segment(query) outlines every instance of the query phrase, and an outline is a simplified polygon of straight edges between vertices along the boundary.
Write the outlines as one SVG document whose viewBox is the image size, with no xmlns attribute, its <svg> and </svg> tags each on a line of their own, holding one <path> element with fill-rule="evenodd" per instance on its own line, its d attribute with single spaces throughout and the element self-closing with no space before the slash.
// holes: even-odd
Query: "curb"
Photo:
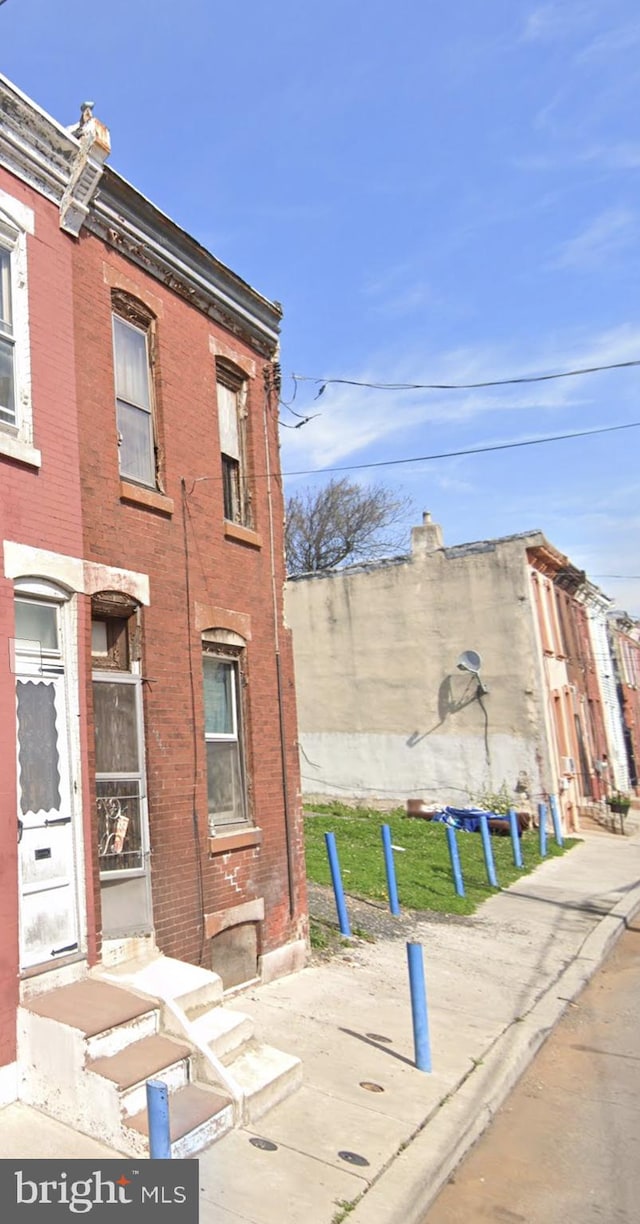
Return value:
<svg viewBox="0 0 640 1224">
<path fill-rule="evenodd" d="M 387 1168 L 364 1194 L 348 1217 L 351 1224 L 423 1224 L 426 1213 L 451 1174 L 482 1134 L 564 1013 L 569 1003 L 580 994 L 640 907 L 640 882 L 603 917 L 586 937 L 576 956 L 544 993 L 521 1022 L 513 1024 L 498 1037 L 483 1062 L 439 1108 L 411 1143 L 394 1157 Z"/>
</svg>

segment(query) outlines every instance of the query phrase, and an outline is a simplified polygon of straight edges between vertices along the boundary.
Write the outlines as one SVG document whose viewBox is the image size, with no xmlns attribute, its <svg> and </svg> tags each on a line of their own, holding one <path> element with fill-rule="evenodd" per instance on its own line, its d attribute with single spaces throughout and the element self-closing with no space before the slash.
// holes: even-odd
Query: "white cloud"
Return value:
<svg viewBox="0 0 640 1224">
<path fill-rule="evenodd" d="M 416 453 L 415 430 L 422 426 L 457 426 L 532 411 L 555 414 L 589 404 L 594 391 L 593 379 L 577 377 L 539 383 L 453 392 L 385 391 L 329 384 L 321 399 L 314 402 L 315 384 L 301 384 L 296 404 L 297 410 L 322 413 L 302 429 L 282 431 L 282 464 L 285 472 L 344 464 L 370 447 L 380 444 L 374 459 L 387 459 L 389 445 L 393 439 L 395 455 Z M 361 381 L 466 383 L 609 364 L 640 359 L 640 326 L 627 325 L 588 337 L 558 335 L 527 353 L 487 346 L 461 347 L 438 354 L 412 353 L 383 365 L 383 354 L 370 367 L 348 375 Z M 423 440 L 429 435 L 422 431 L 419 453 L 456 448 L 455 435 L 450 436 L 451 445 L 433 446 Z M 530 429 L 519 437 L 506 435 L 491 440 L 479 433 L 478 444 L 494 444 L 531 437 Z M 621 374 L 615 386 L 619 404 L 623 404 L 625 391 Z M 564 432 L 566 421 L 561 430 L 551 426 L 547 433 Z M 407 434 L 406 446 L 397 444 Z M 603 372 L 598 379 L 614 377 Z"/>
<path fill-rule="evenodd" d="M 636 238 L 638 230 L 636 214 L 626 207 L 615 207 L 606 210 L 589 223 L 581 232 L 563 244 L 551 263 L 554 268 L 571 268 L 575 270 L 590 268 L 614 258 Z"/>
<path fill-rule="evenodd" d="M 596 12 L 593 4 L 587 1 L 572 4 L 565 0 L 561 3 L 546 3 L 538 6 L 528 14 L 522 34 L 522 40 L 526 42 L 555 41 L 562 39 L 572 34 L 577 30 L 581 30 L 594 19 Z"/>
<path fill-rule="evenodd" d="M 623 25 L 599 35 L 584 47 L 578 54 L 576 58 L 577 62 L 582 62 L 599 58 L 607 58 L 617 52 L 630 50 L 632 52 L 640 41 L 640 21 Z"/>
</svg>

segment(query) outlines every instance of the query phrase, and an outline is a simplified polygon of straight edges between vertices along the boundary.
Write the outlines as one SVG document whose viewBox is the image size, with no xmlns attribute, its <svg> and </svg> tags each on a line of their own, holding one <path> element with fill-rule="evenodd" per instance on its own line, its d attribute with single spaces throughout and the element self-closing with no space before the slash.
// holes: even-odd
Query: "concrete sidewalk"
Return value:
<svg viewBox="0 0 640 1224">
<path fill-rule="evenodd" d="M 414 916 L 399 923 L 398 937 L 370 943 L 357 939 L 330 961 L 239 996 L 232 1006 L 255 1017 L 258 1037 L 302 1057 L 305 1083 L 298 1093 L 275 1108 L 256 1126 L 236 1131 L 200 1155 L 201 1224 L 333 1224 L 358 1200 L 348 1217 L 350 1224 L 418 1224 L 443 1182 L 485 1126 L 570 1001 L 599 966 L 629 917 L 640 905 L 640 832 L 628 838 L 593 832 L 579 846 L 487 901 L 473 918 L 444 921 Z M 0 1155 L 104 1155 L 115 1154 L 18 1104 L 0 1111 Z M 408 938 L 423 943 L 434 1071 L 430 1075 L 415 1070 L 405 943 Z"/>
</svg>

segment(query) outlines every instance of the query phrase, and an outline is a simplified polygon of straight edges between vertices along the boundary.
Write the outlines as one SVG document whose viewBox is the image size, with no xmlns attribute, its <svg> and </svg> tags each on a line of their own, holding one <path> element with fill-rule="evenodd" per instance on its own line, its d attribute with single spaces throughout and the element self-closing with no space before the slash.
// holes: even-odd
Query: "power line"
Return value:
<svg viewBox="0 0 640 1224">
<path fill-rule="evenodd" d="M 398 459 L 314 468 L 280 472 L 280 477 L 307 476 L 336 472 L 344 472 L 432 461 L 444 459 L 526 447 L 620 431 L 640 427 L 640 421 L 580 431 L 576 431 L 539 438 L 475 447 L 419 456 L 411 456 Z M 222 474 L 193 477 L 187 496 L 192 495 L 197 484 L 214 481 L 222 481 Z M 254 472 L 251 476 L 252 480 L 265 478 L 266 473 Z"/>
<path fill-rule="evenodd" d="M 593 577 L 595 578 L 609 580 L 621 580 L 625 581 L 630 580 L 640 580 L 640 575 L 635 575 L 631 574 L 627 575 L 613 574 L 594 574 Z"/>
<path fill-rule="evenodd" d="M 640 421 L 618 425 L 571 432 L 550 436 L 456 450 L 426 455 L 380 461 L 284 472 L 282 476 L 304 476 L 335 472 L 360 470 L 417 463 L 524 447 L 538 445 L 575 438 L 586 437 L 640 427 Z"/>
<path fill-rule="evenodd" d="M 606 371 L 640 366 L 640 359 L 573 369 L 554 373 L 511 377 L 467 383 L 390 383 L 330 377 L 321 377 L 292 374 L 294 382 L 312 382 L 321 385 L 316 398 L 323 393 L 327 385 L 335 384 L 374 389 L 395 391 L 410 390 L 437 390 L 441 391 L 479 389 L 501 386 L 541 382 L 586 375 Z"/>
</svg>

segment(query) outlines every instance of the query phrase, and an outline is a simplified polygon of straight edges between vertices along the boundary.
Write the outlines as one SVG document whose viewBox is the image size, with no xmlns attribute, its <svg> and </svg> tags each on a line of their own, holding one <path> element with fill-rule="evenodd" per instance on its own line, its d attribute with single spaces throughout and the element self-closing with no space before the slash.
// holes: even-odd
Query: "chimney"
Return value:
<svg viewBox="0 0 640 1224">
<path fill-rule="evenodd" d="M 431 521 L 431 512 L 425 511 L 423 515 L 423 521 L 422 526 L 412 528 L 411 537 L 412 555 L 427 554 L 443 548 L 443 538 L 442 529 L 440 525 Z"/>
</svg>

